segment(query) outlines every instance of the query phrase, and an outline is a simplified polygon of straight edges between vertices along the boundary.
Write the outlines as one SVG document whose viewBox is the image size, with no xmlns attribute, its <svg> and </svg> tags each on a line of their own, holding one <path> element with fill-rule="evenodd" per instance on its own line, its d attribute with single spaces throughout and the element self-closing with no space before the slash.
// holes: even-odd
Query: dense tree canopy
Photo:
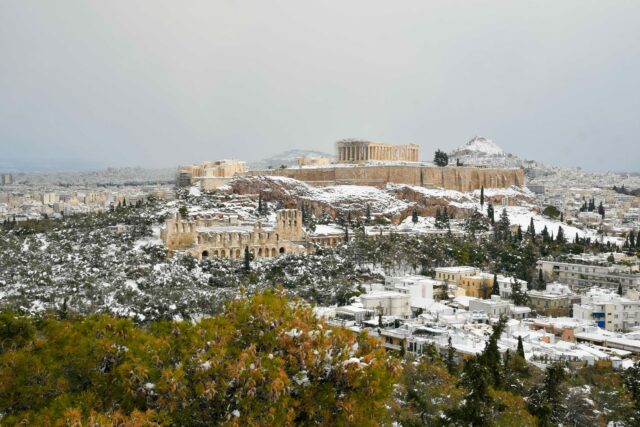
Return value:
<svg viewBox="0 0 640 427">
<path fill-rule="evenodd" d="M 183 425 L 376 425 L 391 418 L 385 407 L 389 402 L 395 378 L 400 371 L 398 362 L 388 358 L 378 342 L 364 335 L 356 335 L 344 329 L 332 329 L 315 317 L 309 307 L 297 301 L 290 302 L 279 290 L 235 300 L 227 306 L 224 314 L 195 323 L 162 321 L 151 324 L 148 328 L 137 327 L 129 320 L 98 316 L 69 320 L 46 318 L 35 321 L 4 312 L 1 317 L 2 347 L 0 355 L 0 412 L 4 413 L 3 424 L 12 425 L 23 420 L 35 425 L 62 423 L 75 419 L 137 419 L 152 423 Z"/>
</svg>

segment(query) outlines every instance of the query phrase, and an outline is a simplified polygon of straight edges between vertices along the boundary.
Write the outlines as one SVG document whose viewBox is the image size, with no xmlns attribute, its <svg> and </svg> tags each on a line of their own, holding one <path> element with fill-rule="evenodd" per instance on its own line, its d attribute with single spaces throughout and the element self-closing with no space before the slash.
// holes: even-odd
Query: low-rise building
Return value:
<svg viewBox="0 0 640 427">
<path fill-rule="evenodd" d="M 465 290 L 466 295 L 472 297 L 486 299 L 491 295 L 494 278 L 493 274 L 482 272 L 480 272 L 473 275 L 466 275 L 461 277 L 458 286 Z"/>
<path fill-rule="evenodd" d="M 573 317 L 577 319 L 595 321 L 598 327 L 611 331 L 627 331 L 635 327 L 640 326 L 640 301 L 635 301 L 621 296 L 607 289 L 595 288 L 582 297 L 581 304 L 573 304 Z"/>
<path fill-rule="evenodd" d="M 435 276 L 436 280 L 443 281 L 447 283 L 459 284 L 460 280 L 463 276 L 468 276 L 477 274 L 481 271 L 479 268 L 468 266 L 457 266 L 455 267 L 441 267 L 435 268 Z"/>
<path fill-rule="evenodd" d="M 580 297 L 571 291 L 569 286 L 556 282 L 547 284 L 545 290 L 533 290 L 528 292 L 529 306 L 536 311 L 550 315 L 561 316 L 566 316 L 570 315 L 573 304 L 580 302 Z"/>
<path fill-rule="evenodd" d="M 411 316 L 410 295 L 391 291 L 376 291 L 369 293 L 360 295 L 360 301 L 363 307 L 368 310 L 373 310 L 377 315 L 390 316 L 394 316 L 403 318 L 407 318 Z"/>
<path fill-rule="evenodd" d="M 441 286 L 443 283 L 424 276 L 408 275 L 403 276 L 387 276 L 385 279 L 385 290 L 397 292 L 409 295 L 411 308 L 415 310 L 425 309 L 434 302 L 434 287 Z"/>
<path fill-rule="evenodd" d="M 500 298 L 500 296 L 492 295 L 490 299 L 474 299 L 470 300 L 469 305 L 469 311 L 476 312 L 483 312 L 490 317 L 495 317 L 508 316 L 510 313 L 510 303 L 507 301 Z"/>
<path fill-rule="evenodd" d="M 620 284 L 624 290 L 631 288 L 636 288 L 640 287 L 640 273 L 633 272 L 631 268 L 619 265 L 611 265 L 601 262 L 596 263 L 583 261 L 579 262 L 568 262 L 548 260 L 539 260 L 537 264 L 538 268 L 542 270 L 545 279 L 551 279 L 571 286 L 573 289 L 580 288 L 584 289 L 594 287 L 599 287 L 613 289 L 617 290 Z"/>
</svg>

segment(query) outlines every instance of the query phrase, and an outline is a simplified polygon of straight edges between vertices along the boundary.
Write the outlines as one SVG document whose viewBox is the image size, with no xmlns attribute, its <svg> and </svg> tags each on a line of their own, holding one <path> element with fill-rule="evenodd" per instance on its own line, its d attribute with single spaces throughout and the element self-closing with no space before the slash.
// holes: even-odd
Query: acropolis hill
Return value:
<svg viewBox="0 0 640 427">
<path fill-rule="evenodd" d="M 344 184 L 374 186 L 380 186 L 389 183 L 405 184 L 433 188 L 442 188 L 466 192 L 484 188 L 501 188 L 524 185 L 524 171 L 519 168 L 491 168 L 456 166 L 438 167 L 418 161 L 418 146 L 413 144 L 400 146 L 357 140 L 341 140 L 336 145 L 338 163 L 322 166 L 253 170 L 245 172 L 244 176 L 284 176 L 305 182 L 311 185 L 319 186 Z"/>
</svg>

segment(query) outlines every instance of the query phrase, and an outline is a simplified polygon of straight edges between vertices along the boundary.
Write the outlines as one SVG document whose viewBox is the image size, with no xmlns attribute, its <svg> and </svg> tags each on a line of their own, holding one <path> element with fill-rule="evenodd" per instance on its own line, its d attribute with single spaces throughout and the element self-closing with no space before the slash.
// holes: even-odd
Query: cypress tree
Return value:
<svg viewBox="0 0 640 427">
<path fill-rule="evenodd" d="M 251 254 L 248 248 L 248 246 L 245 246 L 244 255 L 244 268 L 246 272 L 249 272 L 251 268 L 251 264 L 250 266 L 251 260 Z"/>
<path fill-rule="evenodd" d="M 418 217 L 417 210 L 414 208 L 412 212 L 412 220 L 413 224 L 417 224 L 418 222 Z"/>
<path fill-rule="evenodd" d="M 480 199 L 481 209 L 483 208 L 484 202 L 484 186 L 481 186 Z"/>
<path fill-rule="evenodd" d="M 549 242 L 550 238 L 546 224 L 543 229 L 541 235 L 542 233 L 543 242 L 547 243 L 548 242 Z"/>
<path fill-rule="evenodd" d="M 565 243 L 565 240 L 563 228 L 560 226 L 559 225 L 558 233 L 556 237 L 556 242 L 561 243 Z"/>
<path fill-rule="evenodd" d="M 500 291 L 496 273 L 494 273 L 492 291 L 491 295 L 500 295 Z"/>
<path fill-rule="evenodd" d="M 517 231 L 516 237 L 518 241 L 522 241 L 523 239 L 523 235 L 521 226 L 519 224 Z"/>
<path fill-rule="evenodd" d="M 371 211 L 370 204 L 367 204 L 366 207 L 366 212 L 365 216 L 367 224 L 369 224 L 371 221 Z"/>
<path fill-rule="evenodd" d="M 531 236 L 533 238 L 535 238 L 536 232 L 533 217 L 531 217 L 529 226 L 527 230 L 527 234 Z"/>
<path fill-rule="evenodd" d="M 525 358 L 524 348 L 523 346 L 522 337 L 520 336 L 518 336 L 517 351 L 517 353 L 520 357 Z"/>
<path fill-rule="evenodd" d="M 618 290 L 618 295 L 622 296 L 623 294 L 623 289 L 621 283 L 619 283 Z"/>
</svg>

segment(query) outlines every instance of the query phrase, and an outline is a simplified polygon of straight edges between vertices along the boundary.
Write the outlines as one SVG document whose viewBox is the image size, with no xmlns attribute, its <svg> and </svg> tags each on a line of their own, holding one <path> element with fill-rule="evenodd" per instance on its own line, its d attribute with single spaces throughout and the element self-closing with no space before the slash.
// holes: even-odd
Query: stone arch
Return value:
<svg viewBox="0 0 640 427">
<path fill-rule="evenodd" d="M 236 249 L 236 258 L 240 258 L 241 256 L 241 251 L 240 249 Z"/>
<path fill-rule="evenodd" d="M 281 254 L 284 254 L 285 253 L 285 249 L 286 248 L 282 247 L 279 249 L 279 253 Z"/>
<path fill-rule="evenodd" d="M 258 256 L 261 257 L 263 256 L 263 252 L 262 248 L 259 248 L 258 251 Z"/>
<path fill-rule="evenodd" d="M 217 256 L 218 258 L 219 254 L 218 250 L 214 250 L 213 254 L 216 258 Z"/>
<path fill-rule="evenodd" d="M 226 258 L 226 252 L 223 248 L 220 253 L 220 256 L 224 258 L 225 256 Z"/>
<path fill-rule="evenodd" d="M 276 250 L 277 249 L 273 248 L 271 250 L 271 256 L 274 257 L 276 256 Z"/>
<path fill-rule="evenodd" d="M 209 252 L 206 250 L 204 250 L 201 255 L 202 257 L 202 259 L 208 259 L 209 255 Z"/>
</svg>

